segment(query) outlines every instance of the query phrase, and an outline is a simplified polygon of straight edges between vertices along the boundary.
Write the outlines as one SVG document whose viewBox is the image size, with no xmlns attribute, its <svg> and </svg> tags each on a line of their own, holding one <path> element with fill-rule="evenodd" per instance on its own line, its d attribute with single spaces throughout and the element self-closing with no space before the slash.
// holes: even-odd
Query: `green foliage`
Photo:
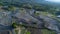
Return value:
<svg viewBox="0 0 60 34">
<path fill-rule="evenodd" d="M 30 5 L 28 6 L 23 6 L 23 8 L 32 9 L 32 6 Z"/>
<path fill-rule="evenodd" d="M 27 30 L 26 34 L 30 34 L 29 30 L 28 32 Z"/>
<path fill-rule="evenodd" d="M 0 2 L 0 6 L 3 6 L 2 2 L 1 4 Z"/>
<path fill-rule="evenodd" d="M 16 34 L 18 34 L 18 30 L 15 30 Z"/>
<path fill-rule="evenodd" d="M 22 29 L 21 34 L 25 34 L 26 29 Z"/>
<path fill-rule="evenodd" d="M 41 14 L 39 13 L 34 12 L 35 15 L 38 16 Z"/>
<path fill-rule="evenodd" d="M 18 7 L 23 8 L 32 9 L 32 5 L 25 3 L 27 4 L 24 3 L 22 4 Z"/>
<path fill-rule="evenodd" d="M 47 9 L 44 7 L 40 6 L 36 5 L 38 6 L 34 6 L 33 8 L 38 11 L 45 11 Z"/>
<path fill-rule="evenodd" d="M 16 8 L 13 6 L 8 6 L 8 10 L 14 10 Z"/>
<path fill-rule="evenodd" d="M 16 28 L 17 26 L 16 22 L 15 24 L 14 22 L 12 25 L 13 28 Z"/>
<path fill-rule="evenodd" d="M 41 30 L 43 34 L 57 34 L 55 32 L 47 29 L 43 29 Z"/>
</svg>

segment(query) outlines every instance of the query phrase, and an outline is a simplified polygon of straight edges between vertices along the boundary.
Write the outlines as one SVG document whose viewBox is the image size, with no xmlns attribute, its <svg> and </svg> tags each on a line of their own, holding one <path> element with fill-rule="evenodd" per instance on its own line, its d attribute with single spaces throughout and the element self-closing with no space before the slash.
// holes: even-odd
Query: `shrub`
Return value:
<svg viewBox="0 0 60 34">
<path fill-rule="evenodd" d="M 38 13 L 34 12 L 34 13 L 37 17 L 40 13 Z"/>
<path fill-rule="evenodd" d="M 18 30 L 15 30 L 16 34 L 18 34 Z"/>
<path fill-rule="evenodd" d="M 3 6 L 2 2 L 1 4 L 0 2 L 0 6 Z"/>
<path fill-rule="evenodd" d="M 8 10 L 14 10 L 16 8 L 13 6 L 8 6 Z"/>
<path fill-rule="evenodd" d="M 28 32 L 27 30 L 26 34 L 30 34 L 29 30 Z"/>
<path fill-rule="evenodd" d="M 23 8 L 32 9 L 32 5 L 24 5 Z"/>
<path fill-rule="evenodd" d="M 12 25 L 13 28 L 16 28 L 17 26 L 16 22 L 15 24 L 14 22 Z"/>
<path fill-rule="evenodd" d="M 46 29 L 43 29 L 41 30 L 43 34 L 56 34 L 54 31 Z"/>
</svg>

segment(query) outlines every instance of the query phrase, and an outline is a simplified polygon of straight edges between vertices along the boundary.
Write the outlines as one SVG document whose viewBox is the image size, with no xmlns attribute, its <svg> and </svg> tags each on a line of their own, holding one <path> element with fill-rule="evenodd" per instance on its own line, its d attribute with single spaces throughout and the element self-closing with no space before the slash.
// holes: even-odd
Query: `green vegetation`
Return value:
<svg viewBox="0 0 60 34">
<path fill-rule="evenodd" d="M 47 29 L 43 29 L 41 30 L 43 34 L 57 34 L 55 32 Z"/>
<path fill-rule="evenodd" d="M 22 4 L 18 7 L 23 8 L 32 9 L 32 5 L 28 4 Z"/>
<path fill-rule="evenodd" d="M 47 16 L 59 22 L 60 22 L 60 19 L 56 17 L 58 16 L 54 15 L 56 14 L 52 14 L 48 12 L 40 12 L 41 15 Z"/>
<path fill-rule="evenodd" d="M 16 28 L 17 26 L 16 22 L 15 24 L 14 22 L 12 25 L 13 28 Z"/>
<path fill-rule="evenodd" d="M 51 18 L 59 22 L 60 24 L 60 19 L 53 15 Z"/>
<path fill-rule="evenodd" d="M 30 34 L 30 32 L 25 29 L 24 28 L 21 32 L 21 34 Z"/>
<path fill-rule="evenodd" d="M 16 34 L 18 34 L 18 30 L 15 30 Z"/>
<path fill-rule="evenodd" d="M 24 28 L 21 32 L 21 34 L 25 34 L 25 30 L 26 31 Z"/>
<path fill-rule="evenodd" d="M 46 9 L 46 6 L 38 5 L 34 5 L 33 9 L 35 9 L 37 11 L 46 11 L 47 7 Z"/>
<path fill-rule="evenodd" d="M 41 14 L 37 12 L 37 11 L 33 13 L 37 16 L 38 16 Z"/>
<path fill-rule="evenodd" d="M 48 12 L 40 12 L 41 15 L 52 17 L 55 17 L 55 15 Z"/>
<path fill-rule="evenodd" d="M 8 10 L 14 10 L 17 9 L 13 6 L 8 6 Z"/>
<path fill-rule="evenodd" d="M 0 6 L 3 6 L 2 2 L 1 4 L 0 2 Z"/>
<path fill-rule="evenodd" d="M 55 14 L 52 14 L 48 12 L 40 12 L 41 15 L 47 16 L 59 22 L 60 24 L 60 19 L 58 18 L 57 17 Z"/>
<path fill-rule="evenodd" d="M 32 6 L 30 5 L 26 6 L 23 6 L 23 8 L 32 9 Z"/>
<path fill-rule="evenodd" d="M 29 30 L 28 32 L 27 30 L 26 34 L 30 34 Z"/>
</svg>

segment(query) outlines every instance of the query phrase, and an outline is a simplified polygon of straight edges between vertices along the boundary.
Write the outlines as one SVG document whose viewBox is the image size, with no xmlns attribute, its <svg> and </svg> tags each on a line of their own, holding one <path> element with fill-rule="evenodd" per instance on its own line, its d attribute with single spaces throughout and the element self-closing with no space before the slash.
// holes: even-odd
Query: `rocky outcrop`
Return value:
<svg viewBox="0 0 60 34">
<path fill-rule="evenodd" d="M 4 29 L 2 30 L 7 29 L 5 30 L 9 29 L 7 30 L 11 29 L 11 25 L 13 21 L 17 22 L 17 24 L 23 24 L 21 25 L 25 24 L 24 25 L 29 27 L 29 26 L 37 28 L 46 28 L 57 32 L 58 34 L 60 30 L 59 27 L 59 23 L 55 20 L 47 16 L 43 16 L 41 13 L 39 16 L 37 16 L 34 14 L 35 10 L 31 9 L 24 9 L 23 7 L 22 11 L 20 8 L 16 7 L 16 10 L 12 11 L 4 10 L 2 9 L 0 12 L 0 22 L 1 26 L 0 24 L 0 29 Z"/>
<path fill-rule="evenodd" d="M 31 13 L 29 11 L 26 11 L 26 9 L 24 9 L 24 11 L 21 11 L 22 10 L 19 11 L 14 15 L 14 17 L 18 18 L 19 21 L 21 19 L 25 20 L 25 22 L 28 24 L 25 24 L 26 26 L 36 27 L 36 28 L 42 28 L 42 27 L 46 27 L 46 28 L 58 32 L 60 31 L 58 26 L 59 25 L 57 21 L 47 16 L 40 15 L 38 17 L 34 15 L 34 11 L 32 10 Z M 35 21 L 37 24 L 33 24 Z M 33 13 L 32 12 L 33 12 Z M 30 14 L 29 13 L 30 13 Z M 31 14 L 32 13 L 32 14 Z"/>
</svg>

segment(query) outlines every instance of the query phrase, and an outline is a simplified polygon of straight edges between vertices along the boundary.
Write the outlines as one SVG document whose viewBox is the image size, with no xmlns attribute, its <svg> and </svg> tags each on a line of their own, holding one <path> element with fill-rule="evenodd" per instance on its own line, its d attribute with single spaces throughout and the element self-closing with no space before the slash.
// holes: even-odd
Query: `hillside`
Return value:
<svg viewBox="0 0 60 34">
<path fill-rule="evenodd" d="M 59 9 L 56 5 L 56 7 L 51 5 L 46 4 L 48 3 L 43 4 L 44 1 L 40 0 L 42 3 L 36 3 L 39 1 L 35 0 L 0 0 L 0 33 L 3 34 L 60 34 L 60 18 L 57 17 L 59 14 L 60 16 L 59 12 L 60 14 L 60 7 Z"/>
</svg>

